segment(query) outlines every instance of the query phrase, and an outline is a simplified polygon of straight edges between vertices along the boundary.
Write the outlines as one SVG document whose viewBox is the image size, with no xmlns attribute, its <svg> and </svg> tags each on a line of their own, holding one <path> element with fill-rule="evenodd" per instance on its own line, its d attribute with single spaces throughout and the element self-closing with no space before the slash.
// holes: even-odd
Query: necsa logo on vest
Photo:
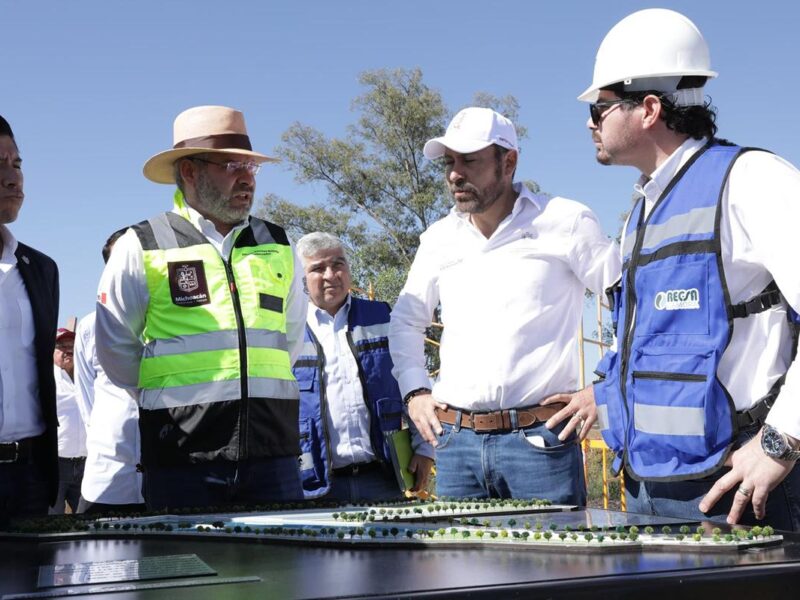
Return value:
<svg viewBox="0 0 800 600">
<path fill-rule="evenodd" d="M 697 288 L 691 288 L 691 289 L 659 291 L 655 296 L 654 305 L 657 310 L 691 310 L 700 308 L 700 303 L 699 292 Z"/>
</svg>

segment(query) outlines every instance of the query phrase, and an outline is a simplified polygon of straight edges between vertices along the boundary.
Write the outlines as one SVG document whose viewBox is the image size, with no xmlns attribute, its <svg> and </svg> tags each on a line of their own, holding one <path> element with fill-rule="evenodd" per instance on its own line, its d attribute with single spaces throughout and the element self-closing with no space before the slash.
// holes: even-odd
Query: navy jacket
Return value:
<svg viewBox="0 0 800 600">
<path fill-rule="evenodd" d="M 34 461 L 43 468 L 47 477 L 49 495 L 51 504 L 55 501 L 58 485 L 58 463 L 56 395 L 53 366 L 53 357 L 58 319 L 59 295 L 58 269 L 54 261 L 44 254 L 22 243 L 18 243 L 15 255 L 17 259 L 17 267 L 27 291 L 33 315 L 35 331 L 34 343 L 38 376 L 39 400 L 46 430 L 40 441 L 34 449 Z"/>
</svg>

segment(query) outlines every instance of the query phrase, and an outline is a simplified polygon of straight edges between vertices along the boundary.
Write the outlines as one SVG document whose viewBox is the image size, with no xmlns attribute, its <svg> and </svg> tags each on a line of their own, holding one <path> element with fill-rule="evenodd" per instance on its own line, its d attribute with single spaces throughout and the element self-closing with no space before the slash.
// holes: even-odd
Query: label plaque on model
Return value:
<svg viewBox="0 0 800 600">
<path fill-rule="evenodd" d="M 109 594 L 117 594 L 125 592 L 187 587 L 205 587 L 219 585 L 250 583 L 260 583 L 262 579 L 256 576 L 245 576 L 243 577 L 218 577 L 198 579 L 178 579 L 169 581 L 118 583 L 77 587 L 60 587 L 34 592 L 27 592 L 3 595 L 0 600 L 21 600 L 70 597 L 78 595 Z"/>
<path fill-rule="evenodd" d="M 157 579 L 165 579 L 218 574 L 195 554 L 185 554 L 181 555 L 151 556 L 137 559 L 131 559 L 39 566 L 38 587 L 53 587 Z"/>
</svg>

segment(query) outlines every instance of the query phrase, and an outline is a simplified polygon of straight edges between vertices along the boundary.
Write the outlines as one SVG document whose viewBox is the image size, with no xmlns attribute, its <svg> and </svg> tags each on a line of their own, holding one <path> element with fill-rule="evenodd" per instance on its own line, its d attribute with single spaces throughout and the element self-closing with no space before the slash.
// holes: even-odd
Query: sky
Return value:
<svg viewBox="0 0 800 600">
<path fill-rule="evenodd" d="M 589 1 L 455 0 L 420 1 L 336 0 L 210 2 L 206 0 L 74 0 L 68 1 L 0 0 L 3 68 L 0 83 L 0 113 L 10 121 L 23 157 L 26 199 L 18 220 L 9 227 L 17 238 L 54 257 L 61 271 L 61 321 L 93 311 L 97 282 L 102 270 L 101 247 L 110 232 L 171 208 L 172 188 L 145 180 L 141 167 L 150 156 L 172 146 L 172 121 L 187 107 L 206 104 L 228 105 L 243 110 L 254 149 L 270 154 L 279 143 L 281 134 L 294 122 L 311 125 L 330 137 L 343 136 L 356 117 L 350 101 L 365 91 L 357 82 L 361 71 L 382 68 L 421 68 L 426 83 L 439 91 L 453 112 L 469 104 L 476 91 L 515 96 L 521 105 L 519 120 L 530 132 L 523 142 L 517 177 L 536 180 L 546 192 L 579 200 L 593 208 L 610 236 L 618 231 L 620 214 L 628 209 L 637 172 L 629 167 L 598 166 L 586 125 L 588 106 L 575 99 L 591 82 L 595 52 L 607 31 L 624 16 L 642 8 L 663 7 L 683 12 L 697 24 L 711 48 L 712 68 L 721 74 L 705 88 L 719 112 L 720 135 L 737 143 L 769 149 L 800 165 L 797 118 L 800 3 L 787 1 Z M 326 200 L 323 186 L 299 185 L 284 165 L 266 165 L 257 178 L 257 197 L 270 191 L 300 204 Z"/>
</svg>

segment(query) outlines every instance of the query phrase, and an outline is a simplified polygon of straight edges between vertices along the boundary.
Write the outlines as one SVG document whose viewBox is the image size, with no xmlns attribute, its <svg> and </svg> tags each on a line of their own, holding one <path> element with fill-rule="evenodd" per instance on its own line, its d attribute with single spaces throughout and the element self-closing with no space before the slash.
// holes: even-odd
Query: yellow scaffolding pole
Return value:
<svg viewBox="0 0 800 600">
<path fill-rule="evenodd" d="M 579 372 L 579 379 L 580 389 L 586 388 L 585 363 L 585 355 L 584 344 L 588 343 L 597 346 L 600 359 L 608 348 L 608 344 L 603 342 L 603 309 L 609 310 L 609 306 L 603 303 L 601 296 L 596 295 L 596 307 L 597 339 L 585 337 L 583 318 L 580 323 L 578 350 L 580 367 Z M 582 447 L 584 454 L 584 467 L 585 481 L 589 481 L 588 462 L 588 451 L 600 451 L 602 462 L 602 487 L 603 507 L 608 510 L 609 504 L 608 448 L 602 439 L 587 439 L 583 440 Z M 621 471 L 618 477 L 620 488 L 620 503 L 622 511 L 626 511 L 625 484 L 624 475 Z"/>
</svg>

